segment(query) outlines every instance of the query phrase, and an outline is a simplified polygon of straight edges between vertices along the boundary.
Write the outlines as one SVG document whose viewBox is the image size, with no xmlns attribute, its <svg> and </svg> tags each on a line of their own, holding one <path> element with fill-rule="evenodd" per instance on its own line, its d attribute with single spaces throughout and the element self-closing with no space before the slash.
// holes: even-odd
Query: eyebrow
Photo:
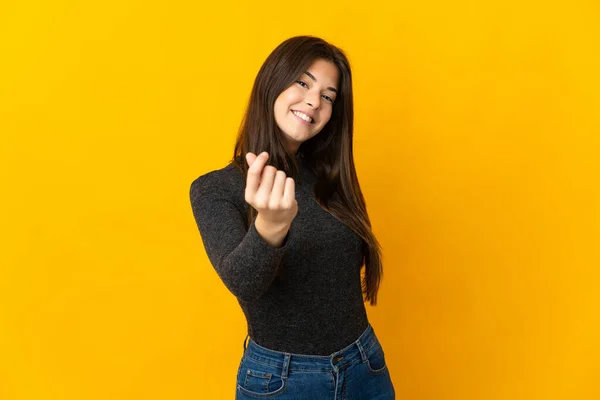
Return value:
<svg viewBox="0 0 600 400">
<path fill-rule="evenodd" d="M 309 76 L 314 82 L 317 82 L 317 80 L 310 72 L 306 71 L 305 70 L 305 74 Z M 339 92 L 333 87 L 327 87 L 327 89 L 332 91 L 337 94 Z"/>
</svg>

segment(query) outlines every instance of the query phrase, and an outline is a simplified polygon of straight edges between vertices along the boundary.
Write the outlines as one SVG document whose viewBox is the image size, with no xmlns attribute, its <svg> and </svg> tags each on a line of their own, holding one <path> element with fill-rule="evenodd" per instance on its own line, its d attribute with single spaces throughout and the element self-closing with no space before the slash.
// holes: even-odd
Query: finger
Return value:
<svg viewBox="0 0 600 400">
<path fill-rule="evenodd" d="M 247 174 L 246 190 L 246 194 L 253 197 L 259 188 L 259 185 L 261 180 L 261 176 L 263 169 L 268 157 L 268 153 L 264 152 L 254 159 L 252 166 L 249 167 Z"/>
<path fill-rule="evenodd" d="M 261 199 L 265 203 L 261 203 L 265 206 L 267 205 L 270 197 L 274 181 L 275 174 L 277 170 L 272 166 L 268 165 L 263 168 L 263 171 L 261 177 L 260 186 L 256 193 L 257 198 Z"/>
<path fill-rule="evenodd" d="M 287 207 L 291 207 L 295 199 L 295 182 L 293 178 L 289 176 L 286 180 L 282 203 Z"/>
<path fill-rule="evenodd" d="M 247 154 L 247 161 L 251 161 L 251 163 L 249 163 L 249 167 L 250 166 L 256 162 L 256 160 L 260 158 L 266 162 L 266 161 L 269 157 L 268 153 L 267 152 L 263 152 L 257 155 L 251 152 L 250 152 L 248 153 Z"/>
<path fill-rule="evenodd" d="M 254 153 L 250 152 L 249 152 L 247 153 L 246 154 L 246 160 L 248 164 L 249 168 L 251 166 L 257 157 Z"/>
<path fill-rule="evenodd" d="M 270 198 L 270 204 L 273 208 L 280 205 L 283 197 L 284 189 L 285 185 L 286 175 L 285 171 L 279 170 L 276 173 Z"/>
</svg>

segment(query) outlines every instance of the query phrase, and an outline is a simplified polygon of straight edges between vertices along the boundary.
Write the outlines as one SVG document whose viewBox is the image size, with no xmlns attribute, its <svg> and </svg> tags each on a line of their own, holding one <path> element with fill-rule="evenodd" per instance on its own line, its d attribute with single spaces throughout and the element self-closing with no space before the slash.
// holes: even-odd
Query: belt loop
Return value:
<svg viewBox="0 0 600 400">
<path fill-rule="evenodd" d="M 289 365 L 291 357 L 291 353 L 284 353 L 284 358 L 282 372 L 282 378 L 286 379 L 288 374 Z"/>
<path fill-rule="evenodd" d="M 367 361 L 367 357 L 364 349 L 361 343 L 360 344 L 360 340 L 357 340 L 355 343 L 359 349 L 361 356 L 362 362 L 366 362 Z"/>
<path fill-rule="evenodd" d="M 244 347 L 244 353 L 245 353 L 247 346 L 246 342 L 249 336 L 249 334 L 247 334 L 244 340 L 243 349 Z"/>
</svg>

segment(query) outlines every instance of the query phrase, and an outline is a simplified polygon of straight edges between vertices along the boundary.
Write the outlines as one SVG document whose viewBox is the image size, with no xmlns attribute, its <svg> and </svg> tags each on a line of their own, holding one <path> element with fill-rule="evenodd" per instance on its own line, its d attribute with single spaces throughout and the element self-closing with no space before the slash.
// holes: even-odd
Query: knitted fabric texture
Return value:
<svg viewBox="0 0 600 400">
<path fill-rule="evenodd" d="M 363 261 L 362 249 L 363 241 L 357 234 L 326 211 L 317 203 L 312 189 L 316 179 L 301 158 L 297 158 L 300 172 L 295 180 L 295 192 L 299 210 L 281 247 L 275 248 L 267 244 L 257 232 L 254 221 L 246 228 L 248 206 L 244 198 L 246 180 L 232 163 L 220 169 L 205 173 L 192 182 L 189 193 L 193 213 L 208 259 L 225 286 L 237 299 L 245 315 L 250 337 L 258 344 L 271 350 L 308 355 L 328 355 L 349 345 L 358 338 L 369 324 L 361 290 L 360 272 Z"/>
</svg>

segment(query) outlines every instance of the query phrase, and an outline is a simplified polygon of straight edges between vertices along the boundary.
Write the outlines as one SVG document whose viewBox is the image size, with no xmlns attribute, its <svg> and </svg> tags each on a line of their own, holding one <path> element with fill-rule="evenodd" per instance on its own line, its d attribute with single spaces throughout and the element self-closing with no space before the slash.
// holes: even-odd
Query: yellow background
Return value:
<svg viewBox="0 0 600 400">
<path fill-rule="evenodd" d="M 510 0 L 488 2 L 456 1 L 283 2 L 11 1 L 0 4 L 0 225 L 0 400 L 45 399 L 233 399 L 246 325 L 241 309 L 208 263 L 189 205 L 189 183 L 199 175 L 227 164 L 255 75 L 267 55 L 284 39 L 299 34 L 319 35 L 346 50 L 353 66 L 356 111 L 355 150 L 357 169 L 375 231 L 384 248 L 384 276 L 378 306 L 368 308 L 369 317 L 383 345 L 398 399 L 425 400 L 600 399 L 600 78 L 600 7 L 596 1 L 551 2 Z"/>
</svg>

